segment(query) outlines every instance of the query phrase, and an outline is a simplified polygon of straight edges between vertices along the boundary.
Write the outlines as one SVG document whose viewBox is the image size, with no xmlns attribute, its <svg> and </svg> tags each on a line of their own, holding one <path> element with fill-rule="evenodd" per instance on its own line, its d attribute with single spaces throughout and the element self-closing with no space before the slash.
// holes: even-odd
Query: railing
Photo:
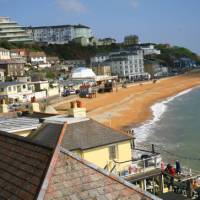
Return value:
<svg viewBox="0 0 200 200">
<path fill-rule="evenodd" d="M 141 173 L 147 172 L 158 168 L 161 168 L 161 156 L 159 155 L 153 155 L 146 158 L 142 158 L 134 160 L 125 161 L 123 162 L 119 162 L 114 160 L 113 162 L 114 162 L 113 173 L 115 173 L 123 177 L 126 177 L 131 175 L 135 175 Z"/>
</svg>

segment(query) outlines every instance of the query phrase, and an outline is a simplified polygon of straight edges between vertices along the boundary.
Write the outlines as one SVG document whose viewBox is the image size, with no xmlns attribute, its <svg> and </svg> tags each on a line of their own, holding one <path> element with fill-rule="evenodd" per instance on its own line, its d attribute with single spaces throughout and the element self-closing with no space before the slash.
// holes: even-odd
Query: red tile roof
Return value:
<svg viewBox="0 0 200 200">
<path fill-rule="evenodd" d="M 145 192 L 120 178 L 103 170 L 88 162 L 80 158 L 73 153 L 61 147 L 60 150 L 57 161 L 55 166 L 54 171 L 49 182 L 47 190 L 44 197 L 45 200 L 53 199 L 54 200 L 68 199 L 81 200 L 87 199 L 96 200 L 146 200 L 155 199 L 160 200 L 158 198 L 146 192 Z"/>
<path fill-rule="evenodd" d="M 8 134 L 9 133 L 0 132 L 0 199 L 33 200 L 37 199 L 40 200 L 82 200 L 149 200 L 151 199 L 160 200 L 160 199 L 136 187 L 115 175 L 111 174 L 84 160 L 62 147 L 62 142 L 67 126 L 68 125 L 64 124 L 55 149 L 42 146 L 35 142 L 30 142 L 30 140 Z"/>
<path fill-rule="evenodd" d="M 18 199 L 31 200 L 36 198 L 37 194 L 40 189 L 42 181 L 48 167 L 53 153 L 52 149 L 47 148 L 36 144 L 33 144 L 20 137 L 14 136 L 1 132 L 0 133 L 0 199 Z"/>
</svg>

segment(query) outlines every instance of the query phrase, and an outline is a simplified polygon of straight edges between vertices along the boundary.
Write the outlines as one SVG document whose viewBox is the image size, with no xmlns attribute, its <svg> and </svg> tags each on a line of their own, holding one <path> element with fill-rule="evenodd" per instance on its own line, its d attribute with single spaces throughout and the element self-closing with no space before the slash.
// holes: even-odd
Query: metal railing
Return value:
<svg viewBox="0 0 200 200">
<path fill-rule="evenodd" d="M 161 168 L 161 156 L 159 155 L 152 155 L 147 158 L 143 158 L 132 160 L 121 162 L 119 162 L 115 160 L 113 160 L 114 164 L 115 167 L 113 167 L 112 172 L 117 174 L 123 177 L 125 177 L 136 174 L 147 172 L 153 170 L 157 168 Z"/>
</svg>

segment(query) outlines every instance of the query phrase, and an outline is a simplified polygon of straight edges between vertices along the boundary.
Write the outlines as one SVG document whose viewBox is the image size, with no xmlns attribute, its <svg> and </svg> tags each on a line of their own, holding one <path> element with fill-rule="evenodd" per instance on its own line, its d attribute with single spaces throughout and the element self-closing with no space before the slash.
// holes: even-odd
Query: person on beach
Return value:
<svg viewBox="0 0 200 200">
<path fill-rule="evenodd" d="M 177 159 L 175 163 L 176 165 L 176 172 L 177 174 L 181 174 L 181 166 L 179 161 Z"/>
</svg>

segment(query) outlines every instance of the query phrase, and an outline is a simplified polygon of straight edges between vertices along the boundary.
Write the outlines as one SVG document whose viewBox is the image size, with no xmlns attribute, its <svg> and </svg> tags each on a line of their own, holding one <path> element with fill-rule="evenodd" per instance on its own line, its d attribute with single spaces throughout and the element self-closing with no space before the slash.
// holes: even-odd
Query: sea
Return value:
<svg viewBox="0 0 200 200">
<path fill-rule="evenodd" d="M 164 101 L 156 103 L 151 107 L 153 115 L 153 118 L 140 125 L 139 127 L 133 128 L 135 134 L 137 146 L 143 146 L 150 147 L 151 144 L 154 144 L 157 151 L 161 153 L 163 159 L 166 164 L 168 163 L 173 164 L 176 160 L 180 161 L 182 166 L 196 170 L 200 171 L 200 87 L 195 87 L 197 88 L 190 89 L 180 93 L 175 96 L 169 98 Z"/>
</svg>

